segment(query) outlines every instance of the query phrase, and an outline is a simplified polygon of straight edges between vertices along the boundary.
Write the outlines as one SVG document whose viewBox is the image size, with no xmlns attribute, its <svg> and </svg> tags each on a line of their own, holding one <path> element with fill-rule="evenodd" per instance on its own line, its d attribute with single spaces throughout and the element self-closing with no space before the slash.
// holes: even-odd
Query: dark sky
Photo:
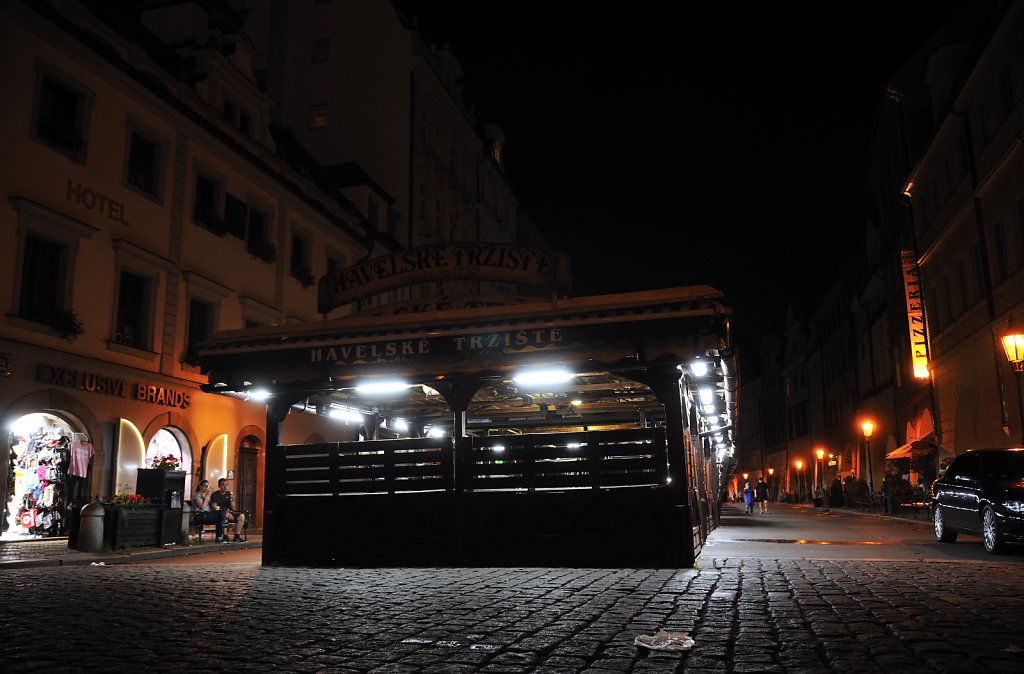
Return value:
<svg viewBox="0 0 1024 674">
<path fill-rule="evenodd" d="M 960 2 L 939 0 L 847 3 L 842 10 L 825 3 L 719 3 L 700 9 L 689 3 L 640 2 L 608 5 L 597 11 L 594 4 L 495 0 L 474 3 L 409 0 L 404 3 L 431 41 L 450 44 L 465 70 L 465 89 L 486 118 L 504 129 L 506 171 L 522 202 L 554 247 L 572 255 L 575 296 L 705 283 L 721 289 L 736 312 L 734 327 L 744 361 L 755 355 L 764 322 L 781 322 L 789 296 L 807 306 L 864 228 L 861 178 L 874 111 L 885 82 Z M 557 8 L 568 5 L 589 8 L 572 12 Z"/>
</svg>

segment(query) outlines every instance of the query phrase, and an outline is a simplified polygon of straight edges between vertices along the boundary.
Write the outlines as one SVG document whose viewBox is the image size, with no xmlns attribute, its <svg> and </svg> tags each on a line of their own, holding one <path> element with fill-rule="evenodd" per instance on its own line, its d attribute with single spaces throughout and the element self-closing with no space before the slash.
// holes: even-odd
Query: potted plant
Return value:
<svg viewBox="0 0 1024 674">
<path fill-rule="evenodd" d="M 171 454 L 166 454 L 161 456 L 154 456 L 150 462 L 150 468 L 160 470 L 178 470 L 180 463 L 178 458 Z"/>
<path fill-rule="evenodd" d="M 105 495 L 98 497 L 95 502 L 104 506 L 104 542 L 112 549 L 156 545 L 159 538 L 162 508 L 152 505 L 149 499 L 139 495 L 122 493 L 111 496 Z"/>
</svg>

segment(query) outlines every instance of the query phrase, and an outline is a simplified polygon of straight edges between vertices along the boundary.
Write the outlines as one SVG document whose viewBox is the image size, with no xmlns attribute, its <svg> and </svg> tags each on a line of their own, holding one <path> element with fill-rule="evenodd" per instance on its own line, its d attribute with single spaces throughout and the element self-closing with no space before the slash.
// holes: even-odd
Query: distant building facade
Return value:
<svg viewBox="0 0 1024 674">
<path fill-rule="evenodd" d="M 784 357 L 775 365 L 765 362 L 765 372 L 780 372 L 777 385 L 766 374 L 758 384 L 764 398 L 775 386 L 787 386 L 798 361 L 820 358 L 821 368 L 809 370 L 812 417 L 810 431 L 822 419 L 824 433 L 804 439 L 787 436 L 788 462 L 818 446 L 835 456 L 826 478 L 856 476 L 881 489 L 883 480 L 931 480 L 954 455 L 972 447 L 1020 445 L 1022 410 L 1018 409 L 1015 376 L 998 342 L 1024 306 L 1024 157 L 1018 140 L 1024 131 L 1024 50 L 1015 37 L 1024 25 L 1024 10 L 1019 3 L 991 2 L 966 5 L 883 87 L 865 173 L 865 186 L 871 198 L 862 248 L 852 252 L 806 328 L 814 338 L 794 340 L 792 321 L 787 322 Z M 786 419 L 792 419 L 804 401 L 787 394 Z M 872 421 L 872 437 L 864 438 L 861 422 Z M 742 465 L 752 462 L 741 437 Z"/>
</svg>

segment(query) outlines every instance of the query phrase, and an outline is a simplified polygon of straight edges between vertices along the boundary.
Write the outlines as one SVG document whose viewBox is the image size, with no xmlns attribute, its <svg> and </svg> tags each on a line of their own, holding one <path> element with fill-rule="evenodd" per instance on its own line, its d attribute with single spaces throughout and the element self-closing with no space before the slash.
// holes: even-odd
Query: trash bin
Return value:
<svg viewBox="0 0 1024 674">
<path fill-rule="evenodd" d="M 88 503 L 80 510 L 80 522 L 78 540 L 78 549 L 85 552 L 99 552 L 104 546 L 104 523 L 105 509 L 100 503 Z"/>
</svg>

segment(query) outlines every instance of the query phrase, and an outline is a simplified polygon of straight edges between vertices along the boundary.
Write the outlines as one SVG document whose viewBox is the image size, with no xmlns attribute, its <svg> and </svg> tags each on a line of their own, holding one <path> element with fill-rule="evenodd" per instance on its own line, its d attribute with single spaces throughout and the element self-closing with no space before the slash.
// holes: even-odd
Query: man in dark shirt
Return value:
<svg viewBox="0 0 1024 674">
<path fill-rule="evenodd" d="M 239 533 L 243 531 L 245 520 L 245 514 L 235 510 L 232 500 L 232 493 L 227 489 L 228 481 L 225 477 L 218 480 L 218 491 L 214 493 L 210 496 L 210 504 L 213 509 L 224 511 L 225 515 L 225 522 L 229 524 L 234 522 L 234 531 L 233 542 L 243 541 Z"/>
</svg>

